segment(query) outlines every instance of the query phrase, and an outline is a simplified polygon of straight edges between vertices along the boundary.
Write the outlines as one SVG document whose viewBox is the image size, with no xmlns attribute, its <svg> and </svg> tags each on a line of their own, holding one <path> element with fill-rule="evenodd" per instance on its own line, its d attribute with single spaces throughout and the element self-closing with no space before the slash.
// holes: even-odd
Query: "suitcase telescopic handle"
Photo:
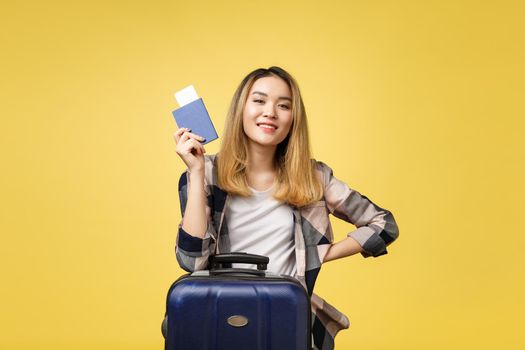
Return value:
<svg viewBox="0 0 525 350">
<path fill-rule="evenodd" d="M 228 253 L 212 255 L 209 258 L 210 270 L 214 270 L 224 268 L 231 268 L 231 263 L 236 263 L 257 264 L 257 271 L 265 271 L 269 262 L 269 258 L 265 256 L 258 255 L 241 252 L 235 252 L 231 253 Z"/>
</svg>

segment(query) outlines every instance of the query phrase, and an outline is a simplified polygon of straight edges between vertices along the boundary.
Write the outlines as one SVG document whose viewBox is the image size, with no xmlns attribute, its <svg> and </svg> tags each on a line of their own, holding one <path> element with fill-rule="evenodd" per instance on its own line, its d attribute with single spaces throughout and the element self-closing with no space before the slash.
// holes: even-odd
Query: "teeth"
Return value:
<svg viewBox="0 0 525 350">
<path fill-rule="evenodd" d="M 258 126 L 263 128 L 270 129 L 275 129 L 275 127 L 273 126 L 262 124 L 261 124 Z"/>
</svg>

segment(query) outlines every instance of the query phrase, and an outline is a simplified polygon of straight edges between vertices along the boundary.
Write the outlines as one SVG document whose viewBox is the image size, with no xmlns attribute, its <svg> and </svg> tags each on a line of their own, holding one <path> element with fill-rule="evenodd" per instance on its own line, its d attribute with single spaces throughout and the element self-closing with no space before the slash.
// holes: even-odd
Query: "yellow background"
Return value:
<svg viewBox="0 0 525 350">
<path fill-rule="evenodd" d="M 524 282 L 523 185 L 524 174 L 525 12 L 521 1 L 311 1 L 247 1 L 46 1 L 4 2 L 0 13 L 1 61 L 1 187 L 0 230 L 1 234 L 0 349 L 160 349 L 163 345 L 160 329 L 168 286 L 182 273 L 175 260 L 174 247 L 179 215 L 177 184 L 183 165 L 174 152 L 172 110 L 177 107 L 172 93 L 192 83 L 204 99 L 220 135 L 229 101 L 242 77 L 254 68 L 279 65 L 290 71 L 300 83 L 308 113 L 314 156 L 332 166 L 336 176 L 395 214 L 402 233 L 387 255 L 374 260 L 356 256 L 325 264 L 315 290 L 348 315 L 353 326 L 337 336 L 337 349 L 523 349 Z M 337 240 L 353 227 L 334 221 Z M 218 151 L 219 141 L 207 146 L 208 154 Z"/>
</svg>

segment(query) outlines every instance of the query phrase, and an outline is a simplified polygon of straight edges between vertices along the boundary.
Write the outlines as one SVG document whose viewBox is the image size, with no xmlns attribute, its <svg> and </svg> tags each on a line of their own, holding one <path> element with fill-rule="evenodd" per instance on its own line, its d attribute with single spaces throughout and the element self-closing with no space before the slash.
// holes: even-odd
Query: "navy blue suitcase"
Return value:
<svg viewBox="0 0 525 350">
<path fill-rule="evenodd" d="M 268 257 L 243 253 L 215 254 L 210 257 L 210 270 L 199 271 L 185 275 L 172 284 L 167 297 L 167 335 L 165 343 L 165 350 L 311 350 L 311 312 L 309 295 L 302 285 L 295 279 L 266 272 Z M 231 268 L 232 263 L 256 264 L 258 269 Z"/>
</svg>

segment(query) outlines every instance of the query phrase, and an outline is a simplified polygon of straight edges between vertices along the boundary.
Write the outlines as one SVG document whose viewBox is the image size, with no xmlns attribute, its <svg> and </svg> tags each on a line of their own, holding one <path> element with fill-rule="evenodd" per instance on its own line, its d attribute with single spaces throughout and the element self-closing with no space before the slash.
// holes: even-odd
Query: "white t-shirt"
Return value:
<svg viewBox="0 0 525 350">
<path fill-rule="evenodd" d="M 296 276 L 296 266 L 293 211 L 290 206 L 274 199 L 272 195 L 273 187 L 265 191 L 258 191 L 251 189 L 253 195 L 249 197 L 232 196 L 230 204 L 225 213 L 231 247 L 231 252 L 243 252 L 261 255 L 269 257 L 268 271 L 283 275 Z M 254 267 L 244 264 L 233 264 L 233 267 Z"/>
</svg>

